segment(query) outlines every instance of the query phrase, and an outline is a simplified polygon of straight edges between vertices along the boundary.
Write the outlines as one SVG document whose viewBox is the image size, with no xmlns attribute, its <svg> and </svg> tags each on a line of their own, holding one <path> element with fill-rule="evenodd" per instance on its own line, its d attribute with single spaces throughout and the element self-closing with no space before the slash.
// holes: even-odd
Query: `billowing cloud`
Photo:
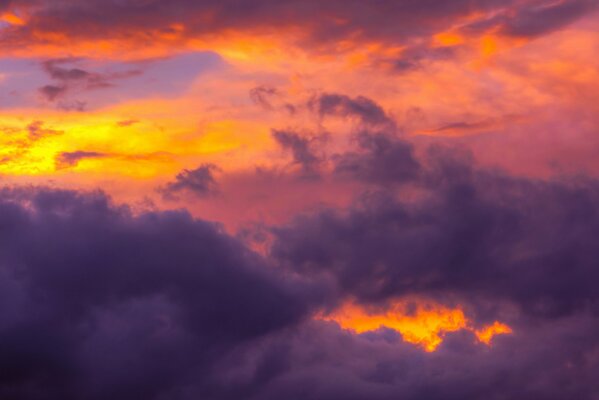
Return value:
<svg viewBox="0 0 599 400">
<path fill-rule="evenodd" d="M 297 330 L 292 334 L 280 335 L 261 342 L 261 346 L 244 349 L 229 357 L 220 366 L 221 375 L 215 378 L 215 387 L 227 394 L 221 398 L 282 399 L 374 399 L 388 400 L 397 398 L 414 399 L 460 399 L 475 400 L 490 397 L 517 399 L 534 398 L 553 400 L 573 397 L 592 400 L 599 388 L 594 377 L 599 367 L 598 358 L 588 352 L 597 350 L 597 340 L 592 336 L 598 332 L 596 322 L 581 316 L 550 327 L 544 325 L 519 334 L 498 337 L 492 348 L 476 342 L 473 333 L 463 332 L 451 333 L 435 353 L 427 353 L 401 341 L 400 336 L 390 330 L 382 330 L 373 334 L 356 335 L 338 330 L 334 325 L 312 324 Z M 576 329 L 583 326 L 583 333 Z"/>
<path fill-rule="evenodd" d="M 516 185 L 519 203 L 515 205 L 484 184 L 485 192 L 495 203 L 484 202 L 474 191 L 474 178 L 452 175 L 439 191 L 438 205 L 418 212 L 390 201 L 369 204 L 370 209 L 351 211 L 348 217 L 318 215 L 278 230 L 272 259 L 259 256 L 212 224 L 192 218 L 182 210 L 133 214 L 128 208 L 115 206 L 103 195 L 39 189 L 3 189 L 0 205 L 0 221 L 4 227 L 0 263 L 0 283 L 4 307 L 0 321 L 2 365 L 0 392 L 5 398 L 126 398 L 143 393 L 145 398 L 273 399 L 282 397 L 331 399 L 344 398 L 454 398 L 477 399 L 490 392 L 496 397 L 557 399 L 571 396 L 592 400 L 597 389 L 595 377 L 599 367 L 595 292 L 592 288 L 594 249 L 591 233 L 596 229 L 595 204 L 583 201 L 596 191 L 591 184 L 575 190 L 559 184 L 538 187 L 536 182 L 499 182 Z M 514 329 L 483 343 L 485 330 L 465 329 L 465 315 L 455 310 L 436 334 L 436 345 L 426 352 L 414 344 L 420 328 L 411 319 L 449 310 L 411 311 L 391 325 L 360 334 L 342 329 L 343 324 L 308 318 L 315 309 L 326 311 L 346 294 L 366 305 L 410 293 L 443 301 L 459 298 L 473 322 L 485 324 L 500 313 Z M 565 210 L 534 196 L 535 189 L 547 197 L 575 199 L 582 189 L 588 193 Z M 570 235 L 540 254 L 535 245 L 552 241 L 564 231 Z M 560 232 L 547 232 L 545 223 L 561 222 Z M 294 270 L 295 279 L 275 264 L 280 262 Z M 337 290 L 326 275 L 332 276 L 342 290 Z M 525 217 L 515 211 L 529 209 Z"/>
<path fill-rule="evenodd" d="M 0 0 L 0 331 L 0 398 L 12 400 L 79 399 L 217 400 L 342 399 L 482 399 L 599 400 L 599 297 L 595 282 L 598 278 L 599 196 L 597 149 L 599 71 L 596 0 L 382 0 L 378 1 L 238 0 Z"/>
<path fill-rule="evenodd" d="M 309 218 L 302 218 L 288 227 L 277 228 L 273 254 L 292 268 L 311 275 L 332 276 L 344 293 L 369 301 L 380 301 L 397 296 L 426 294 L 444 296 L 455 295 L 469 301 L 511 302 L 531 314 L 558 316 L 587 308 L 596 309 L 598 302 L 593 282 L 599 271 L 595 266 L 596 250 L 593 239 L 599 227 L 599 187 L 594 180 L 581 180 L 573 183 L 520 179 L 474 168 L 470 163 L 448 153 L 435 151 L 432 167 L 423 169 L 417 182 L 420 192 L 417 201 L 385 190 L 365 197 L 360 205 L 345 212 L 329 210 Z M 363 161 L 370 169 L 370 161 Z"/>
<path fill-rule="evenodd" d="M 268 268 L 264 260 L 224 233 L 214 224 L 192 219 L 186 212 L 163 212 L 134 215 L 126 208 L 113 206 L 104 195 L 45 190 L 4 190 L 0 203 L 0 219 L 3 227 L 0 263 L 0 285 L 2 289 L 2 316 L 0 320 L 0 350 L 1 356 L 0 393 L 5 398 L 33 399 L 66 398 L 105 398 L 124 399 L 141 394 L 150 399 L 181 390 L 188 383 L 201 384 L 206 368 L 231 347 L 294 323 L 304 316 L 306 305 L 301 287 L 288 282 L 277 272 Z"/>
</svg>

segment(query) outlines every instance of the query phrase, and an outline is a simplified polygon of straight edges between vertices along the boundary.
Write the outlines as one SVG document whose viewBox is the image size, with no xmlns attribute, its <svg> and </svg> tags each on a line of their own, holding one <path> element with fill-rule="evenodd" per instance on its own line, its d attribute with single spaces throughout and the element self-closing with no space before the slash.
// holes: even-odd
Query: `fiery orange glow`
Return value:
<svg viewBox="0 0 599 400">
<path fill-rule="evenodd" d="M 12 25 L 16 25 L 20 26 L 25 24 L 25 21 L 20 17 L 15 14 L 11 13 L 5 13 L 1 15 L 0 16 L 0 21 L 2 21 L 8 23 Z"/>
<path fill-rule="evenodd" d="M 513 332 L 510 327 L 497 321 L 492 325 L 483 327 L 478 330 L 474 329 L 471 322 L 460 308 L 451 308 L 431 302 L 414 302 L 400 301 L 394 303 L 385 310 L 371 309 L 351 303 L 347 303 L 340 308 L 329 314 L 318 315 L 317 319 L 336 322 L 344 329 L 359 333 L 374 331 L 383 327 L 395 330 L 400 333 L 405 341 L 419 346 L 428 352 L 434 352 L 443 341 L 444 333 L 466 330 L 473 331 L 480 342 L 490 345 L 493 337 L 499 334 L 508 334 Z"/>
<path fill-rule="evenodd" d="M 509 334 L 513 332 L 510 327 L 502 323 L 496 321 L 491 325 L 475 331 L 476 337 L 477 335 L 478 340 L 488 345 L 491 343 L 492 339 L 495 335 L 504 334 Z"/>
<path fill-rule="evenodd" d="M 463 44 L 465 41 L 464 37 L 458 33 L 450 31 L 445 32 L 441 32 L 433 36 L 436 43 L 443 46 L 451 46 Z"/>
</svg>

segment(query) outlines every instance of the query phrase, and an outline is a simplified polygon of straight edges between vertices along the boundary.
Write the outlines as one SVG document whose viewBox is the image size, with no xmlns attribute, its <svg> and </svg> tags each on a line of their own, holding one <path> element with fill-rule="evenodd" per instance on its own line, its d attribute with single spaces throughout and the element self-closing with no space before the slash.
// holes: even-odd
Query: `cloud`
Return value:
<svg viewBox="0 0 599 400">
<path fill-rule="evenodd" d="M 467 121 L 460 121 L 447 124 L 431 130 L 431 132 L 457 132 L 487 129 L 494 126 L 497 123 L 493 120 L 486 120 L 482 121 L 471 122 Z"/>
<path fill-rule="evenodd" d="M 391 69 L 400 72 L 410 71 L 423 68 L 428 63 L 432 61 L 450 59 L 454 57 L 456 53 L 456 46 L 426 47 L 428 46 L 419 45 L 410 47 L 402 51 L 400 55 L 396 58 L 383 58 L 377 61 L 384 65 L 389 65 Z"/>
<path fill-rule="evenodd" d="M 546 1 L 535 1 L 525 2 L 518 7 L 512 9 L 508 8 L 492 15 L 469 23 L 462 27 L 463 31 L 470 35 L 488 32 L 496 32 L 503 36 L 525 38 L 532 39 L 546 35 L 563 28 L 588 15 L 595 11 L 599 3 L 595 0 L 567 0 L 558 2 Z"/>
<path fill-rule="evenodd" d="M 43 62 L 43 68 L 49 75 L 53 79 L 64 81 L 73 81 L 78 80 L 89 79 L 92 75 L 92 74 L 79 68 L 64 68 L 60 66 L 62 64 L 75 62 L 78 60 L 72 59 L 55 59 Z"/>
<path fill-rule="evenodd" d="M 419 164 L 415 157 L 412 144 L 403 139 L 392 117 L 388 115 L 382 107 L 371 99 L 363 96 L 352 97 L 335 93 L 326 93 L 313 96 L 306 102 L 293 107 L 297 109 L 306 109 L 312 115 L 322 120 L 332 117 L 350 121 L 351 138 L 349 146 L 343 146 L 338 150 L 327 149 L 325 145 L 329 138 L 329 133 L 320 134 L 316 133 L 301 134 L 291 129 L 272 129 L 272 136 L 281 147 L 291 153 L 294 164 L 299 165 L 304 176 L 311 176 L 327 174 L 334 179 L 353 180 L 374 184 L 404 183 L 415 179 L 419 171 Z M 322 125 L 320 130 L 326 132 L 326 128 Z"/>
<path fill-rule="evenodd" d="M 62 96 L 66 93 L 67 89 L 66 86 L 50 85 L 46 85 L 39 88 L 40 93 L 49 101 L 53 101 Z"/>
<path fill-rule="evenodd" d="M 291 223 L 269 228 L 275 242 L 265 257 L 255 253 L 211 223 L 194 219 L 181 210 L 133 214 L 127 207 L 113 205 L 104 195 L 42 189 L 4 189 L 0 196 L 0 361 L 0 395 L 9 398 L 129 398 L 140 393 L 146 398 L 276 399 L 401 398 L 416 399 L 477 399 L 490 393 L 499 398 L 593 399 L 599 367 L 596 278 L 594 238 L 599 230 L 599 185 L 594 181 L 560 182 L 521 179 L 478 169 L 468 156 L 447 148 L 432 148 L 412 183 L 420 187 L 418 195 L 405 197 L 385 184 L 345 210 L 326 210 L 304 215 Z M 385 307 L 386 302 L 407 296 L 420 296 L 446 305 L 460 304 L 474 324 L 488 323 L 500 315 L 513 329 L 513 334 L 494 337 L 492 345 L 481 344 L 471 330 L 448 332 L 434 352 L 428 353 L 402 339 L 398 333 L 385 328 L 362 334 L 347 332 L 334 323 L 309 318 L 317 311 L 334 309 L 347 298 L 365 306 Z"/>
<path fill-rule="evenodd" d="M 111 43 L 110 49 L 125 52 L 143 43 L 148 51 L 155 47 L 168 52 L 175 52 L 187 46 L 195 39 L 210 39 L 228 34 L 261 35 L 276 30 L 293 45 L 301 44 L 303 48 L 317 52 L 333 48 L 336 43 L 351 41 L 355 46 L 375 42 L 404 46 L 427 42 L 436 34 L 463 24 L 483 26 L 493 19 L 493 26 L 502 25 L 501 33 L 508 35 L 538 36 L 571 23 L 594 9 L 596 2 L 592 0 L 568 0 L 560 2 L 477 0 L 450 0 L 442 3 L 426 1 L 417 2 L 406 0 L 369 3 L 358 1 L 331 1 L 327 2 L 290 0 L 280 1 L 262 0 L 241 4 L 235 1 L 204 1 L 176 0 L 167 2 L 153 1 L 107 1 L 93 0 L 84 2 L 73 0 L 59 2 L 43 1 L 12 1 L 10 7 L 26 11 L 26 23 L 21 26 L 11 26 L 4 34 L 3 49 L 14 50 L 23 45 L 42 44 L 63 45 L 66 37 L 82 44 L 78 49 L 92 50 L 95 42 Z M 398 66 L 405 69 L 406 65 L 403 60 Z"/>
<path fill-rule="evenodd" d="M 314 142 L 321 138 L 314 137 L 310 138 L 304 137 L 297 133 L 289 131 L 277 130 L 273 130 L 272 134 L 276 141 L 282 148 L 291 152 L 293 158 L 293 162 L 301 166 L 302 173 L 307 176 L 312 176 L 318 173 L 319 164 L 321 164 L 323 160 L 317 155 L 312 147 Z"/>
<path fill-rule="evenodd" d="M 63 135 L 64 131 L 46 127 L 44 121 L 36 120 L 31 122 L 22 128 L 12 127 L 5 127 L 0 130 L 7 136 L 5 154 L 2 158 L 2 162 L 20 162 L 30 154 L 32 148 L 39 142 L 58 136 Z"/>
<path fill-rule="evenodd" d="M 529 37 L 534 37 L 549 33 L 561 28 L 575 21 L 595 9 L 599 3 L 594 0 L 570 0 L 572 1 L 555 2 L 532 7 L 519 10 L 513 18 L 506 19 L 502 28 L 502 32 L 510 36 Z"/>
<path fill-rule="evenodd" d="M 95 158 L 102 158 L 107 156 L 106 154 L 97 152 L 83 151 L 75 151 L 73 152 L 63 152 L 57 155 L 55 159 L 56 169 L 62 169 L 76 166 L 79 162 L 84 159 Z"/>
<path fill-rule="evenodd" d="M 328 174 L 334 179 L 354 180 L 377 185 L 413 181 L 419 173 L 419 163 L 416 159 L 412 144 L 403 138 L 393 119 L 381 106 L 371 99 L 363 96 L 352 97 L 336 93 L 324 93 L 312 97 L 306 102 L 293 107 L 297 109 L 306 109 L 310 114 L 322 120 L 333 117 L 349 121 L 351 125 L 351 138 L 349 146 L 344 146 L 338 151 L 328 149 L 324 146 L 329 138 L 329 134 L 301 134 L 289 129 L 272 129 L 272 136 L 283 149 L 289 151 L 293 158 L 293 163 L 299 165 L 305 176 Z M 326 132 L 326 128 L 322 125 L 320 130 Z"/>
<path fill-rule="evenodd" d="M 262 340 L 259 346 L 244 348 L 228 357 L 220 366 L 219 374 L 215 374 L 214 393 L 226 393 L 222 398 L 248 398 L 266 400 L 284 398 L 293 399 L 366 399 L 389 400 L 398 398 L 411 399 L 456 399 L 475 400 L 488 397 L 517 399 L 534 398 L 553 400 L 568 398 L 593 399 L 599 387 L 593 376 L 599 367 L 598 358 L 586 354 L 597 349 L 597 339 L 592 337 L 597 331 L 596 321 L 583 318 L 568 320 L 548 331 L 546 325 L 515 336 L 501 337 L 491 349 L 476 343 L 472 333 L 461 332 L 449 334 L 445 341 L 435 353 L 426 353 L 402 342 L 400 336 L 391 331 L 383 330 L 367 335 L 354 335 L 341 331 L 335 325 L 313 324 L 304 326 L 290 334 L 282 333 Z"/>
<path fill-rule="evenodd" d="M 359 149 L 336 154 L 332 157 L 334 164 L 334 173 L 341 177 L 348 177 L 369 183 L 384 184 L 392 184 L 413 181 L 419 173 L 419 164 L 413 153 L 413 149 L 411 144 L 391 134 L 363 131 L 355 137 Z"/>
<path fill-rule="evenodd" d="M 51 84 L 42 86 L 39 91 L 48 101 L 52 102 L 63 97 L 68 93 L 75 90 L 89 90 L 110 88 L 114 86 L 113 81 L 133 77 L 141 74 L 142 70 L 136 69 L 119 72 L 100 73 L 87 71 L 77 67 L 67 65 L 80 63 L 82 60 L 74 58 L 60 58 L 47 60 L 42 63 L 43 70 L 48 74 L 50 78 L 58 82 L 57 84 Z"/>
<path fill-rule="evenodd" d="M 346 95 L 331 93 L 325 93 L 311 99 L 308 104 L 309 109 L 317 113 L 322 117 L 333 116 L 348 118 L 356 118 L 366 124 L 383 125 L 394 125 L 392 119 L 387 116 L 385 112 L 380 106 L 370 99 L 363 96 L 359 96 L 352 98 Z"/>
<path fill-rule="evenodd" d="M 298 322 L 307 310 L 306 291 L 267 266 L 266 262 L 213 224 L 194 219 L 182 211 L 133 214 L 126 208 L 114 206 L 102 193 L 89 194 L 41 189 L 3 189 L 0 199 L 0 220 L 2 241 L 0 253 L 0 310 L 0 397 L 18 399 L 82 398 L 97 399 L 106 398 L 127 399 L 137 395 L 158 399 L 188 385 L 201 386 L 210 364 L 238 345 Z"/>
<path fill-rule="evenodd" d="M 592 240 L 599 228 L 599 184 L 591 179 L 572 182 L 526 180 L 475 168 L 471 162 L 449 151 L 437 149 L 412 182 L 420 192 L 417 200 L 397 198 L 388 184 L 380 191 L 363 198 L 360 204 L 344 212 L 331 209 L 312 216 L 301 218 L 287 227 L 277 227 L 274 231 L 278 239 L 273 245 L 272 254 L 292 269 L 315 276 L 329 276 L 337 282 L 341 291 L 367 301 L 383 301 L 394 296 L 421 295 L 454 296 L 472 304 L 485 301 L 510 303 L 527 313 L 550 317 L 567 315 L 589 307 L 597 311 L 599 300 L 593 284 L 599 273 L 594 261 L 599 255 Z M 371 168 L 372 160 L 364 160 L 362 168 Z"/>
<path fill-rule="evenodd" d="M 219 168 L 215 165 L 211 164 L 203 164 L 194 170 L 185 169 L 175 176 L 175 181 L 169 183 L 158 189 L 166 199 L 172 199 L 176 198 L 178 194 L 185 193 L 199 197 L 203 197 L 213 195 L 218 192 L 218 184 L 214 176 L 213 172 Z"/>
<path fill-rule="evenodd" d="M 276 88 L 268 86 L 262 85 L 251 89 L 249 93 L 251 100 L 256 104 L 267 110 L 272 110 L 273 107 L 269 99 L 270 98 L 279 94 Z"/>
<path fill-rule="evenodd" d="M 55 136 L 60 135 L 64 133 L 63 131 L 47 128 L 44 127 L 44 121 L 34 121 L 27 125 L 26 129 L 28 133 L 28 138 L 29 142 L 35 142 L 47 137 Z"/>
<path fill-rule="evenodd" d="M 131 126 L 140 122 L 139 120 L 133 119 L 130 119 L 126 120 L 122 120 L 117 122 L 117 126 L 122 127 L 126 127 Z"/>
</svg>

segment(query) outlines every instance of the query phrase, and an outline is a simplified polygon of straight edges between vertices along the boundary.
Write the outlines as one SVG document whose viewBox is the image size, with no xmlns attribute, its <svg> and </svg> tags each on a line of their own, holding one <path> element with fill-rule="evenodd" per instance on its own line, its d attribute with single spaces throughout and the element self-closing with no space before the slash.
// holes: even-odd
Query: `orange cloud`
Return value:
<svg viewBox="0 0 599 400">
<path fill-rule="evenodd" d="M 0 15 L 0 21 L 2 21 L 7 23 L 11 25 L 15 25 L 20 26 L 25 25 L 25 21 L 20 17 L 17 15 L 13 13 L 5 13 Z"/>
<path fill-rule="evenodd" d="M 431 302 L 415 302 L 399 301 L 393 303 L 387 308 L 383 310 L 377 309 L 371 309 L 350 302 L 329 314 L 317 315 L 317 319 L 336 322 L 344 329 L 359 333 L 374 331 L 384 327 L 395 330 L 400 333 L 405 341 L 419 346 L 428 352 L 435 351 L 442 342 L 444 334 L 461 330 L 473 331 L 480 342 L 490 345 L 492 339 L 495 335 L 512 333 L 511 327 L 497 321 L 493 324 L 479 329 L 474 329 L 471 322 L 465 315 L 461 308 L 451 308 Z"/>
<path fill-rule="evenodd" d="M 210 49 L 238 59 L 246 59 L 256 45 L 255 38 L 262 42 L 278 42 L 276 47 L 267 46 L 275 53 L 293 47 L 309 53 L 335 56 L 340 53 L 353 52 L 371 43 L 380 43 L 382 48 L 430 41 L 443 46 L 452 46 L 464 43 L 474 36 L 483 36 L 492 30 L 503 36 L 535 37 L 574 22 L 594 7 L 566 7 L 574 1 L 564 1 L 563 10 L 558 6 L 539 11 L 530 2 L 498 1 L 478 9 L 467 2 L 459 2 L 453 6 L 433 8 L 425 3 L 391 2 L 385 6 L 360 2 L 350 4 L 339 1 L 325 2 L 308 1 L 300 8 L 292 2 L 277 2 L 265 0 L 244 5 L 242 14 L 235 2 L 175 0 L 171 2 L 153 2 L 145 6 L 142 14 L 133 2 L 48 2 L 31 6 L 25 1 L 15 1 L 11 9 L 0 17 L 11 26 L 5 32 L 0 50 L 4 55 L 43 56 L 56 56 L 67 53 L 72 56 L 131 58 L 156 57 L 193 49 Z M 542 28 L 529 23 L 526 17 L 532 12 L 540 12 L 539 16 L 544 22 Z M 497 46 L 494 39 L 486 38 L 482 45 L 483 53 L 493 53 Z M 222 48 L 219 43 L 232 37 L 240 42 L 237 46 Z M 185 14 L 168 12 L 182 7 L 186 10 Z M 468 28 L 466 33 L 458 32 L 460 28 Z M 281 54 L 289 58 L 285 50 Z"/>
<path fill-rule="evenodd" d="M 493 337 L 500 334 L 509 334 L 513 332 L 510 327 L 502 323 L 496 321 L 491 325 L 475 331 L 476 337 L 477 335 L 478 340 L 488 345 L 490 344 Z"/>
</svg>

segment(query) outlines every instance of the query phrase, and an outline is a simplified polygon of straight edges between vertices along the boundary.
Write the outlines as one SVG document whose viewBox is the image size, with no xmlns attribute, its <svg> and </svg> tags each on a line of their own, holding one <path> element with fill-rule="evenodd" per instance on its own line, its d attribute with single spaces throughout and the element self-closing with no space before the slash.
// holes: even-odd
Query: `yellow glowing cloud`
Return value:
<svg viewBox="0 0 599 400">
<path fill-rule="evenodd" d="M 81 180 L 90 180 L 89 172 L 99 176 L 112 176 L 121 179 L 168 179 L 182 169 L 206 162 L 226 165 L 229 171 L 247 167 L 264 161 L 264 154 L 273 147 L 269 126 L 266 122 L 254 121 L 240 112 L 232 116 L 230 111 L 200 111 L 210 107 L 191 95 L 173 99 L 155 99 L 133 100 L 95 111 L 82 113 L 66 113 L 59 110 L 35 109 L 14 109 L 0 116 L 0 174 L 6 176 L 22 176 L 24 181 L 31 177 L 53 175 L 57 178 L 75 172 L 87 172 L 88 176 L 82 176 Z M 74 162 L 61 165 L 57 161 L 63 153 L 94 153 L 91 157 L 84 156 Z"/>
<path fill-rule="evenodd" d="M 347 303 L 340 308 L 329 314 L 318 315 L 317 319 L 336 322 L 344 329 L 359 333 L 374 331 L 383 327 L 395 330 L 400 333 L 405 341 L 421 346 L 427 352 L 435 351 L 442 342 L 444 333 L 465 329 L 474 332 L 479 341 L 489 345 L 494 335 L 511 333 L 512 331 L 507 325 L 497 322 L 477 330 L 473 328 L 471 322 L 460 308 L 450 308 L 430 302 L 396 302 L 384 310 L 373 310 L 351 303 Z"/>
</svg>

